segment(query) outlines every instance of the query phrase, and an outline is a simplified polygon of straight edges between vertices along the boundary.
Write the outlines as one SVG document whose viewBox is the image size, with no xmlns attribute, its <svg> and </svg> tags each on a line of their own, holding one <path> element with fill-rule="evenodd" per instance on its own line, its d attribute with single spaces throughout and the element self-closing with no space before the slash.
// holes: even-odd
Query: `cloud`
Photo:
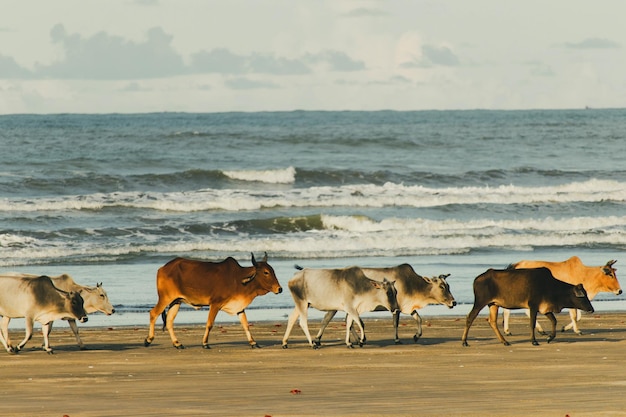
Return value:
<svg viewBox="0 0 626 417">
<path fill-rule="evenodd" d="M 329 50 L 316 54 L 309 54 L 304 57 L 305 61 L 313 65 L 320 65 L 325 66 L 332 71 L 361 71 L 366 69 L 365 64 L 361 61 L 354 60 L 344 53 L 339 51 Z"/>
<path fill-rule="evenodd" d="M 565 47 L 572 49 L 618 49 L 622 47 L 619 44 L 610 40 L 601 38 L 588 38 L 576 43 L 566 43 Z"/>
<path fill-rule="evenodd" d="M 6 56 L 0 55 L 0 79 L 23 78 L 32 78 L 32 73 L 28 70 L 22 67 L 16 62 L 14 58 Z"/>
<path fill-rule="evenodd" d="M 421 47 L 421 53 L 416 53 L 414 58 L 400 63 L 400 68 L 429 68 L 437 66 L 442 66 L 453 67 L 458 66 L 461 64 L 459 59 L 450 47 L 444 46 L 425 45 Z"/>
<path fill-rule="evenodd" d="M 388 16 L 388 13 L 382 10 L 378 9 L 361 8 L 357 8 L 350 11 L 341 15 L 343 17 L 352 18 L 375 17 L 383 17 Z"/>
<path fill-rule="evenodd" d="M 192 55 L 191 71 L 195 72 L 206 73 L 241 74 L 252 73 L 286 75 L 298 75 L 310 73 L 310 69 L 303 63 L 299 61 L 282 58 L 277 58 L 271 55 L 255 54 L 248 56 L 237 55 L 223 48 L 218 48 L 209 52 L 203 51 L 196 53 Z"/>
<path fill-rule="evenodd" d="M 234 78 L 225 81 L 226 86 L 232 89 L 237 90 L 263 89 L 275 89 L 280 87 L 273 83 L 265 81 L 261 81 L 253 80 L 246 78 Z"/>
<path fill-rule="evenodd" d="M 190 57 L 190 64 L 186 65 L 181 55 L 172 46 L 173 36 L 168 34 L 159 26 L 148 30 L 145 40 L 136 42 L 101 31 L 90 36 L 85 36 L 75 33 L 68 33 L 62 24 L 57 24 L 50 31 L 51 40 L 64 51 L 63 57 L 58 61 L 48 64 L 36 63 L 33 71 L 20 67 L 13 58 L 0 55 L 0 78 L 76 79 L 85 80 L 133 80 L 170 77 L 182 75 L 210 73 L 241 76 L 251 74 L 282 75 L 305 75 L 317 71 L 327 71 L 340 72 L 361 71 L 366 69 L 364 62 L 353 59 L 344 52 L 331 50 L 289 58 L 269 54 L 255 53 L 241 55 L 224 48 L 195 52 Z M 259 88 L 257 82 L 233 82 L 233 88 Z M 276 86 L 261 83 L 261 88 L 273 88 Z"/>
<path fill-rule="evenodd" d="M 445 66 L 456 66 L 460 65 L 460 61 L 452 51 L 451 49 L 446 46 L 437 47 L 429 45 L 425 45 L 422 49 L 423 54 L 424 58 L 434 65 Z"/>
<path fill-rule="evenodd" d="M 137 43 L 115 36 L 111 36 L 104 32 L 100 32 L 88 38 L 84 38 L 76 34 L 67 34 L 63 25 L 57 24 L 50 32 L 53 42 L 61 45 L 65 52 L 64 60 L 46 66 L 39 65 L 36 71 L 38 76 L 65 79 L 94 79 L 109 80 L 164 77 L 186 73 L 182 58 L 171 46 L 172 36 L 165 33 L 161 28 L 155 27 L 148 31 L 146 41 Z"/>
</svg>

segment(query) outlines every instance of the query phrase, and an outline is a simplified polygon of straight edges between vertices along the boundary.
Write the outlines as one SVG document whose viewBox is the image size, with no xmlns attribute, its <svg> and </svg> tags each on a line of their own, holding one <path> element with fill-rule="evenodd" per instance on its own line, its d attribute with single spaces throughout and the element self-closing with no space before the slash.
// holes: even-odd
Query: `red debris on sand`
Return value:
<svg viewBox="0 0 626 417">
<path fill-rule="evenodd" d="M 282 324 L 276 324 L 273 326 L 278 327 L 282 327 Z"/>
<path fill-rule="evenodd" d="M 292 394 L 296 395 L 301 394 L 301 390 L 297 389 L 293 389 L 289 392 Z"/>
</svg>

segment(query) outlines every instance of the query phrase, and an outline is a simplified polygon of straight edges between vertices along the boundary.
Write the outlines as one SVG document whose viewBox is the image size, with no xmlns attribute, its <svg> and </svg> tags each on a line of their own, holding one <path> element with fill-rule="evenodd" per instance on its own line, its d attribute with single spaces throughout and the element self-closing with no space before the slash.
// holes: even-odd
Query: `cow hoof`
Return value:
<svg viewBox="0 0 626 417">
<path fill-rule="evenodd" d="M 465 341 L 463 341 L 462 344 L 463 347 L 469 347 L 469 344 Z"/>
<path fill-rule="evenodd" d="M 181 350 L 185 349 L 184 345 L 180 344 L 178 345 L 174 345 L 174 346 L 176 349 Z"/>
<path fill-rule="evenodd" d="M 288 349 L 288 345 L 287 344 L 283 344 L 282 347 L 284 349 Z"/>
<path fill-rule="evenodd" d="M 532 341 L 532 345 L 535 346 L 539 346 L 539 343 L 536 341 Z"/>
<path fill-rule="evenodd" d="M 319 340 L 314 340 L 313 342 L 315 346 L 319 346 L 317 347 L 321 346 L 321 341 Z"/>
<path fill-rule="evenodd" d="M 550 337 L 547 339 L 547 343 L 549 343 L 555 339 L 554 337 Z"/>
<path fill-rule="evenodd" d="M 505 331 L 504 334 L 506 336 L 512 336 L 513 334 L 509 331 Z"/>
<path fill-rule="evenodd" d="M 250 345 L 252 349 L 259 349 L 262 347 L 259 344 L 255 343 Z"/>
<path fill-rule="evenodd" d="M 421 336 L 415 335 L 413 337 L 414 342 L 417 343 L 420 337 Z"/>
<path fill-rule="evenodd" d="M 504 341 L 503 344 L 505 346 L 510 346 L 510 343 L 508 341 Z"/>
<path fill-rule="evenodd" d="M 203 344 L 202 347 L 204 349 L 211 349 L 210 345 L 208 344 Z"/>
<path fill-rule="evenodd" d="M 347 347 L 349 349 L 353 349 L 354 348 L 353 344 L 348 344 Z"/>
<path fill-rule="evenodd" d="M 54 354 L 54 351 L 52 350 L 47 350 L 47 353 L 50 355 Z"/>
<path fill-rule="evenodd" d="M 145 347 L 149 347 L 151 345 L 151 341 L 147 341 L 149 340 L 147 339 L 144 340 L 144 345 Z"/>
</svg>

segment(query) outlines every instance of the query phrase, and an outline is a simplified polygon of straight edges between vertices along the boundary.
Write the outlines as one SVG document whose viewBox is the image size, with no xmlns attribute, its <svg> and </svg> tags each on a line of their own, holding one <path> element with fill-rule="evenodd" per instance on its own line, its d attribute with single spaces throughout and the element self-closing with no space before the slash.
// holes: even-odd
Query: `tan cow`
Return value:
<svg viewBox="0 0 626 417">
<path fill-rule="evenodd" d="M 253 267 L 242 267 L 232 256 L 220 262 L 210 262 L 177 258 L 158 269 L 156 282 L 158 297 L 158 302 L 150 312 L 149 334 L 144 341 L 144 346 L 149 346 L 154 339 L 155 331 L 155 323 L 158 316 L 162 315 L 174 347 L 181 349 L 185 348 L 174 334 L 173 323 L 183 301 L 197 309 L 206 306 L 210 306 L 206 327 L 202 343 L 203 348 L 209 349 L 208 338 L 218 312 L 222 310 L 232 315 L 237 314 L 251 346 L 258 347 L 251 335 L 246 315 L 244 310 L 257 296 L 264 295 L 271 291 L 276 294 L 282 293 L 282 289 L 271 266 L 267 262 L 267 253 L 261 262 L 257 262 L 253 254 L 251 259 Z"/>
<path fill-rule="evenodd" d="M 582 283 L 591 301 L 600 292 L 611 292 L 618 296 L 623 292 L 616 276 L 616 270 L 613 266 L 617 260 L 608 261 L 604 266 L 585 266 L 577 256 L 574 256 L 565 261 L 556 262 L 524 260 L 510 266 L 515 269 L 528 268 L 547 267 L 552 273 L 554 277 L 560 280 L 574 285 Z M 576 321 L 580 320 L 580 312 L 575 309 L 570 309 L 571 322 L 561 330 L 565 331 L 573 328 L 574 332 L 578 334 L 582 334 Z M 504 309 L 503 313 L 504 319 L 504 328 L 505 334 L 510 335 L 509 326 L 509 321 L 510 311 Z M 537 322 L 537 330 L 543 332 L 541 326 Z"/>
</svg>

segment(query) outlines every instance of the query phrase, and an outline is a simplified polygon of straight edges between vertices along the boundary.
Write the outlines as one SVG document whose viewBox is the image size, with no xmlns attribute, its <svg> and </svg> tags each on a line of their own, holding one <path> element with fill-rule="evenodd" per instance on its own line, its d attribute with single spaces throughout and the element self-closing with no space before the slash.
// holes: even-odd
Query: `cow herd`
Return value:
<svg viewBox="0 0 626 417">
<path fill-rule="evenodd" d="M 392 312 L 395 342 L 399 344 L 398 327 L 400 313 L 412 316 L 416 322 L 415 342 L 422 336 L 422 320 L 417 311 L 429 304 L 442 304 L 452 309 L 456 303 L 444 274 L 434 277 L 420 276 L 408 263 L 386 268 L 365 268 L 356 266 L 333 269 L 317 269 L 296 267 L 297 271 L 287 284 L 296 306 L 289 316 L 281 347 L 287 348 L 291 331 L 298 320 L 310 346 L 318 349 L 325 328 L 338 311 L 346 312 L 346 345 L 353 348 L 353 338 L 361 346 L 367 342 L 361 315 L 366 312 L 384 310 Z M 622 293 L 613 260 L 602 266 L 585 266 L 577 256 L 562 262 L 522 261 L 500 270 L 490 269 L 473 280 L 474 304 L 467 317 L 461 342 L 466 347 L 470 327 L 484 306 L 489 306 L 489 323 L 500 342 L 509 345 L 497 326 L 498 309 L 504 308 L 504 332 L 508 335 L 508 309 L 526 309 L 530 319 L 530 341 L 536 346 L 535 328 L 542 332 L 536 320 L 538 312 L 547 316 L 551 324 L 548 343 L 556 336 L 556 313 L 569 307 L 572 321 L 563 330 L 573 328 L 576 333 L 581 333 L 577 323 L 579 311 L 594 312 L 590 301 L 600 292 Z M 202 343 L 203 348 L 210 349 L 209 336 L 219 310 L 238 317 L 251 347 L 259 347 L 250 332 L 245 309 L 256 297 L 269 293 L 279 294 L 283 291 L 274 271 L 267 261 L 267 253 L 260 262 L 251 254 L 252 266 L 244 267 L 230 257 L 219 263 L 177 258 L 158 269 L 156 283 L 158 301 L 150 311 L 149 332 L 143 343 L 147 347 L 154 341 L 156 320 L 160 316 L 175 348 L 185 348 L 174 333 L 174 320 L 183 302 L 195 308 L 210 306 Z M 115 312 L 101 283 L 93 287 L 76 284 L 68 275 L 53 277 L 16 273 L 0 275 L 0 341 L 9 353 L 18 353 L 31 338 L 34 320 L 41 323 L 45 350 L 50 353 L 49 335 L 54 320 L 67 320 L 80 348 L 84 348 L 75 320 L 86 321 L 88 313 L 99 311 L 108 315 Z M 14 346 L 9 337 L 8 326 L 11 318 L 26 318 L 25 338 Z M 308 326 L 308 307 L 326 312 L 317 335 L 312 339 Z"/>
</svg>

